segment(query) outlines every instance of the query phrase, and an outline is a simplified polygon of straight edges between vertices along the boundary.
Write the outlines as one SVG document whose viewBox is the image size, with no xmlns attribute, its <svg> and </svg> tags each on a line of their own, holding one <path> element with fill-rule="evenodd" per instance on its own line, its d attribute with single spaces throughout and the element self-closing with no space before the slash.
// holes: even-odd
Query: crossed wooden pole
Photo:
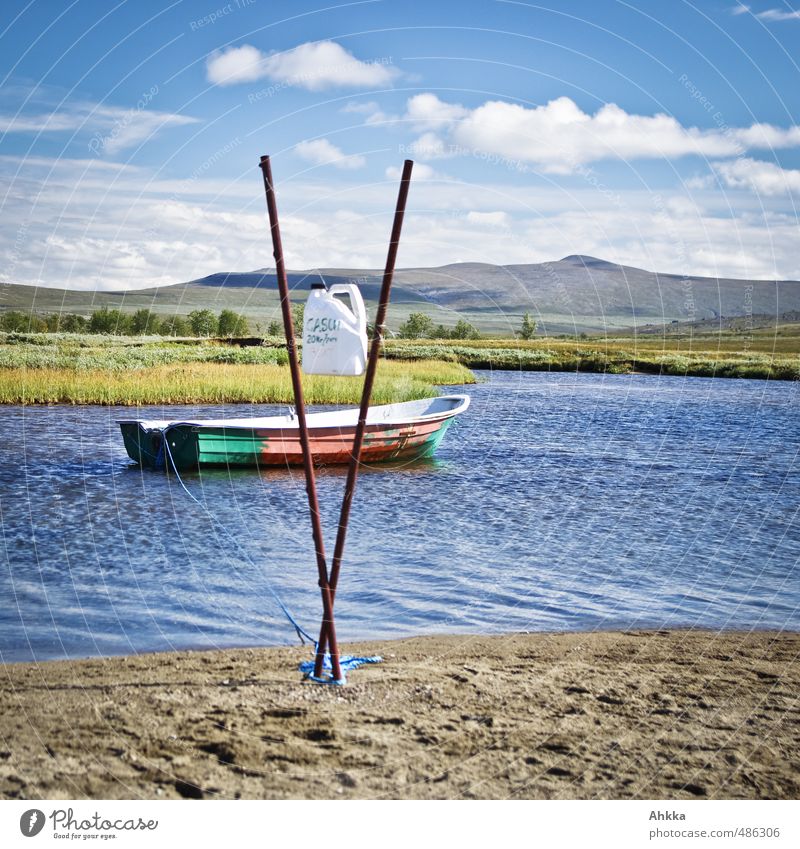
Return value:
<svg viewBox="0 0 800 849">
<path fill-rule="evenodd" d="M 288 284 L 284 262 L 274 187 L 269 157 L 263 155 L 260 161 L 264 182 L 279 292 L 303 458 L 306 487 L 323 609 L 323 615 L 315 660 L 314 676 L 321 679 L 326 651 L 330 654 L 332 680 L 343 681 L 334 618 L 334 601 L 340 573 L 353 497 L 355 491 L 370 400 L 385 330 L 386 317 L 413 164 L 412 160 L 406 160 L 403 168 L 393 224 L 366 369 L 357 425 L 348 470 L 330 573 L 327 567 L 316 486 L 313 456 L 309 440 L 302 385 L 292 318 Z"/>
</svg>

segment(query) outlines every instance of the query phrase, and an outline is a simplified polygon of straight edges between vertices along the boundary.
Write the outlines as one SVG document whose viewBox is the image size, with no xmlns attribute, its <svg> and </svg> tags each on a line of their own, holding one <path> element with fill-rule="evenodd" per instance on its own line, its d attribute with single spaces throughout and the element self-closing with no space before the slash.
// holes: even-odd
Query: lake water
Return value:
<svg viewBox="0 0 800 849">
<path fill-rule="evenodd" d="M 468 390 L 473 405 L 449 431 L 434 461 L 366 470 L 359 478 L 336 609 L 340 639 L 385 638 L 416 634 L 678 626 L 800 629 L 798 558 L 800 551 L 800 437 L 797 383 L 608 375 L 498 372 Z M 4 661 L 77 657 L 193 647 L 272 645 L 295 641 L 268 589 L 275 588 L 308 630 L 316 632 L 321 611 L 301 470 L 186 473 L 184 482 L 246 549 L 252 564 L 170 476 L 130 465 L 114 419 L 132 415 L 130 408 L 70 407 L 0 408 L 0 593 L 0 656 Z M 273 413 L 275 406 L 148 407 L 142 417 L 251 415 Z M 345 472 L 327 471 L 319 476 L 320 500 L 331 552 Z"/>
</svg>

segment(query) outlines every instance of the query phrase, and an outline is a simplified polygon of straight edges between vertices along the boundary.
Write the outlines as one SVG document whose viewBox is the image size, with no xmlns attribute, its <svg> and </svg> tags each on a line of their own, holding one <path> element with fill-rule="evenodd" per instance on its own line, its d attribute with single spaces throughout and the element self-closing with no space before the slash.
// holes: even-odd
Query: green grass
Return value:
<svg viewBox="0 0 800 849">
<path fill-rule="evenodd" d="M 56 334 L 0 334 L 0 403 L 149 404 L 174 403 L 290 403 L 293 397 L 285 349 L 279 339 L 269 339 L 261 346 L 245 348 L 200 340 L 167 341 L 159 337 L 130 337 Z M 769 334 L 720 333 L 700 338 L 686 335 L 662 336 L 643 335 L 612 338 L 508 340 L 390 340 L 380 365 L 373 398 L 376 405 L 435 395 L 437 385 L 474 383 L 470 368 L 605 372 L 612 373 L 646 372 L 656 374 L 800 380 L 800 336 L 790 324 L 786 330 L 772 329 Z M 360 400 L 361 379 L 317 376 L 304 378 L 307 402 L 318 404 L 354 404 Z"/>
<path fill-rule="evenodd" d="M 393 340 L 386 345 L 386 356 L 392 360 L 411 361 L 430 358 L 459 363 L 470 368 L 485 369 L 576 371 L 616 373 L 644 372 L 654 374 L 795 380 L 800 379 L 800 357 L 796 337 L 772 351 L 768 349 L 765 340 L 745 347 L 740 340 L 724 338 L 713 348 L 707 341 L 698 347 L 698 339 L 670 340 L 670 345 L 663 344 L 664 339 L 641 337 L 614 339 L 592 338 L 581 342 L 547 338 L 528 341 L 482 340 L 455 342 L 428 340 L 411 341 Z"/>
<path fill-rule="evenodd" d="M 395 338 L 390 339 L 388 344 L 393 347 L 412 346 L 418 345 L 450 347 L 454 345 L 476 349 L 499 348 L 515 350 L 568 349 L 576 346 L 615 350 L 622 348 L 636 352 L 668 351 L 697 352 L 725 352 L 736 353 L 757 352 L 775 354 L 800 354 L 800 323 L 753 329 L 750 333 L 731 331 L 693 333 L 683 330 L 655 333 L 567 336 L 540 336 L 528 341 L 519 338 L 499 337 L 485 337 L 475 340 L 406 340 Z"/>
<path fill-rule="evenodd" d="M 66 334 L 51 334 L 52 342 L 47 344 L 48 334 L 10 335 L 10 341 L 0 338 L 0 368 L 102 370 L 117 370 L 146 369 L 170 364 L 199 362 L 249 365 L 286 364 L 288 359 L 285 349 L 279 346 L 246 347 L 230 346 L 188 339 L 186 343 L 169 342 L 159 338 L 135 338 L 126 342 L 126 337 L 70 336 Z"/>
<path fill-rule="evenodd" d="M 288 366 L 199 362 L 167 364 L 135 369 L 59 368 L 0 368 L 0 404 L 52 404 L 56 403 L 124 405 L 195 403 L 292 403 L 293 395 Z M 466 368 L 458 364 L 432 361 L 405 363 L 382 361 L 379 366 L 372 397 L 375 404 L 393 403 L 438 395 L 437 385 L 471 383 L 475 379 Z M 303 376 L 305 400 L 311 404 L 357 404 L 361 398 L 362 378 L 316 376 Z"/>
</svg>

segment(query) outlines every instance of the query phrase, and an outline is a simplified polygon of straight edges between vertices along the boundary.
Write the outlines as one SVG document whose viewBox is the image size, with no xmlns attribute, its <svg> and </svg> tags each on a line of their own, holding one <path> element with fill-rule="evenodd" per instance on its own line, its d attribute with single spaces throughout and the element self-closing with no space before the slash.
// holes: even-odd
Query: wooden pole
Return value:
<svg viewBox="0 0 800 849">
<path fill-rule="evenodd" d="M 413 164 L 412 160 L 406 160 L 403 169 L 378 306 L 362 394 L 359 416 L 349 465 L 345 491 L 341 508 L 333 560 L 329 580 L 332 606 L 335 599 L 353 497 L 355 490 L 366 423 L 373 386 L 385 330 L 385 324 L 397 254 L 404 216 Z M 320 631 L 314 674 L 320 675 L 327 643 L 332 645 L 336 633 L 323 622 Z M 331 624 L 334 619 L 331 612 Z"/>
<path fill-rule="evenodd" d="M 312 453 L 308 435 L 305 406 L 294 332 L 289 291 L 284 262 L 272 174 L 269 157 L 263 155 L 260 160 L 266 196 L 284 327 L 303 457 L 308 501 L 318 572 L 318 582 L 321 590 L 323 610 L 323 625 L 326 635 L 326 642 L 330 649 L 333 679 L 339 682 L 342 678 L 333 614 L 333 596 L 328 577 Z M 314 672 L 318 677 L 322 675 L 322 664 L 320 660 Z"/>
</svg>

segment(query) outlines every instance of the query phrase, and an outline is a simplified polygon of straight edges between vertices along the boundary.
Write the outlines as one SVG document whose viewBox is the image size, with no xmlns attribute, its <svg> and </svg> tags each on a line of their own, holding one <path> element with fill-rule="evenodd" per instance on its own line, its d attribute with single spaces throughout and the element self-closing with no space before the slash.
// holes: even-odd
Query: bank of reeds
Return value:
<svg viewBox="0 0 800 849">
<path fill-rule="evenodd" d="M 115 339 L 89 345 L 80 337 L 76 340 L 60 339 L 48 345 L 33 339 L 3 344 L 0 339 L 0 368 L 107 370 L 149 369 L 155 366 L 197 362 L 248 365 L 286 364 L 289 360 L 285 348 L 278 346 L 270 347 L 264 346 L 242 347 L 209 343 L 198 340 L 183 344 L 164 342 L 122 345 Z"/>
<path fill-rule="evenodd" d="M 746 351 L 738 352 L 707 350 L 660 351 L 656 349 L 633 350 L 608 344 L 553 344 L 545 339 L 535 345 L 511 345 L 507 347 L 495 342 L 493 347 L 487 340 L 477 344 L 389 342 L 386 349 L 386 357 L 396 361 L 417 361 L 429 358 L 459 363 L 473 369 L 571 371 L 623 374 L 637 372 L 666 375 L 787 380 L 800 380 L 800 356 L 793 354 L 774 355 L 770 353 Z"/>
<path fill-rule="evenodd" d="M 159 338 L 104 337 L 63 334 L 0 334 L 0 403 L 91 403 L 124 404 L 211 402 L 290 402 L 292 397 L 285 348 L 279 338 L 266 340 L 266 344 L 246 347 L 205 340 L 166 341 Z M 377 404 L 435 395 L 435 385 L 472 382 L 471 369 L 528 370 L 618 373 L 641 372 L 664 375 L 800 380 L 800 336 L 777 337 L 720 335 L 712 339 L 665 340 L 654 337 L 578 340 L 546 338 L 530 340 L 390 340 L 386 345 L 375 396 Z M 317 377 L 308 381 L 309 403 L 349 404 L 358 402 L 360 380 Z"/>
<path fill-rule="evenodd" d="M 53 403 L 127 405 L 194 403 L 292 403 L 293 397 L 289 368 L 275 364 L 232 364 L 212 362 L 190 362 L 129 369 L 71 368 L 0 368 L 0 404 L 49 404 Z M 475 382 L 471 372 L 460 364 L 433 361 L 401 362 L 381 361 L 373 393 L 373 404 L 384 404 L 435 396 L 438 392 L 436 385 Z M 304 376 L 305 400 L 311 404 L 357 404 L 360 400 L 363 378 Z"/>
</svg>

